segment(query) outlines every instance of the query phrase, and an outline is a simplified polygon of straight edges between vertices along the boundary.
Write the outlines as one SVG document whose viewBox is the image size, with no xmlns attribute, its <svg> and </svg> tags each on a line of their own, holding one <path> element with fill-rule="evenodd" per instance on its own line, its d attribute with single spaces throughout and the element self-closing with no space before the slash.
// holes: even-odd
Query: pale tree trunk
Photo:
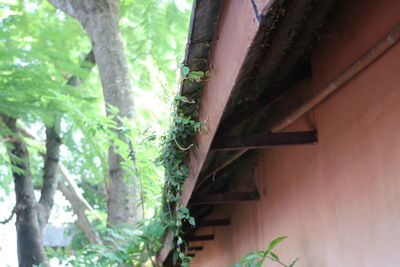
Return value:
<svg viewBox="0 0 400 267">
<path fill-rule="evenodd" d="M 63 165 L 60 162 L 57 167 L 58 172 L 60 176 L 60 180 L 58 184 L 58 188 L 63 194 L 69 202 L 73 211 L 77 216 L 77 220 L 78 224 L 91 244 L 102 244 L 101 240 L 98 233 L 93 229 L 91 224 L 85 213 L 87 211 L 91 211 L 92 207 L 87 202 L 79 191 L 78 187 L 71 176 Z M 95 66 L 95 60 L 93 50 L 91 50 L 86 56 L 81 66 L 83 68 L 89 71 Z M 83 80 L 75 76 L 71 76 L 68 80 L 67 84 L 74 87 L 79 87 Z"/>
<path fill-rule="evenodd" d="M 60 190 L 71 205 L 72 209 L 77 216 L 77 222 L 80 227 L 91 244 L 102 244 L 101 240 L 98 233 L 93 229 L 85 213 L 87 211 L 91 211 L 92 208 L 83 197 L 73 179 L 64 166 L 60 162 L 56 167 L 58 173 L 60 177 L 60 180 L 57 185 L 59 190 Z M 83 68 L 90 72 L 95 65 L 95 60 L 93 50 L 91 50 L 86 56 L 81 66 Z M 67 80 L 67 85 L 74 87 L 78 87 L 82 84 L 82 79 L 76 76 L 72 76 Z M 53 126 L 53 128 L 60 126 L 60 120 L 56 120 L 56 122 Z"/>
<path fill-rule="evenodd" d="M 73 179 L 66 169 L 60 164 L 59 167 L 60 180 L 58 184 L 58 188 L 63 194 L 69 202 L 73 211 L 77 216 L 77 222 L 79 226 L 82 230 L 88 239 L 90 243 L 95 244 L 102 244 L 102 240 L 100 238 L 98 233 L 93 229 L 91 224 L 86 215 L 85 211 L 92 211 L 92 208 L 83 197 Z"/>
<path fill-rule="evenodd" d="M 119 110 L 118 116 L 132 119 L 134 114 L 132 88 L 129 79 L 128 70 L 119 29 L 119 6 L 120 4 L 118 0 L 49 0 L 53 5 L 79 21 L 87 32 L 93 44 L 93 49 L 96 61 L 98 66 L 103 89 L 103 93 L 106 105 L 116 106 Z M 122 157 L 114 152 L 115 149 L 111 143 L 108 155 L 108 163 L 110 178 L 110 185 L 108 204 L 108 226 L 114 226 L 122 224 L 126 224 L 136 227 L 137 222 L 144 216 L 140 204 L 140 189 L 138 179 L 133 175 L 128 173 L 121 167 Z M 116 130 L 115 134 L 132 148 L 132 146 L 127 138 L 120 132 Z M 117 118 L 114 119 L 119 126 L 122 126 L 122 122 Z M 134 164 L 134 154 L 132 150 L 132 164 Z M 111 115 L 108 109 L 106 114 Z"/>
</svg>

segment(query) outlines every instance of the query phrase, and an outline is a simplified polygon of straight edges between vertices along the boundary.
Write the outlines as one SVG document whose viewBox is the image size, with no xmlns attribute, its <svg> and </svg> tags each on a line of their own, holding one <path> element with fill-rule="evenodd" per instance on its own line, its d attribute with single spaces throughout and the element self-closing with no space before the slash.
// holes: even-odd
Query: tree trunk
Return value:
<svg viewBox="0 0 400 267">
<path fill-rule="evenodd" d="M 118 116 L 122 117 L 133 118 L 133 99 L 121 40 L 119 34 L 117 17 L 109 14 L 96 14 L 88 22 L 86 29 L 90 34 L 94 44 L 94 51 L 102 81 L 104 98 L 106 103 L 119 108 L 119 112 Z M 139 206 L 140 196 L 139 187 L 137 178 L 131 175 L 128 176 L 125 170 L 121 168 L 122 157 L 114 151 L 113 143 L 109 148 L 108 157 L 108 163 L 110 177 L 108 207 L 108 225 L 128 224 L 135 226 L 138 220 L 142 219 L 142 213 Z M 129 140 L 120 132 L 115 131 L 119 139 L 127 143 L 132 147 Z M 122 126 L 121 121 L 116 117 L 117 126 Z M 104 27 L 96 27 L 96 25 L 104 25 Z M 108 112 L 107 115 L 113 115 Z M 132 165 L 134 160 L 132 157 Z"/>
<path fill-rule="evenodd" d="M 26 146 L 21 139 L 17 136 L 16 119 L 9 117 L 5 115 L 1 115 L 1 119 L 8 128 L 10 134 L 5 137 L 7 151 L 12 165 L 16 198 L 16 204 L 14 211 L 17 216 L 16 223 L 18 259 L 20 267 L 30 267 L 35 264 L 45 263 L 45 257 L 42 244 L 42 230 L 40 222 L 40 212 L 42 208 L 35 198 L 34 193 L 29 163 L 29 155 Z"/>
<path fill-rule="evenodd" d="M 102 84 L 104 97 L 106 104 L 114 106 L 118 108 L 119 112 L 118 116 L 122 117 L 133 118 L 133 99 L 131 87 L 121 39 L 118 27 L 118 12 L 108 7 L 101 7 L 105 9 L 102 13 L 93 12 L 88 16 L 89 18 L 84 26 L 91 38 L 94 46 L 94 53 L 99 70 Z M 132 175 L 128 176 L 125 170 L 121 168 L 122 157 L 114 151 L 113 143 L 109 148 L 108 157 L 108 164 L 110 177 L 108 207 L 108 226 L 123 224 L 128 224 L 134 227 L 138 221 L 143 217 L 139 207 L 140 195 L 137 178 Z M 115 132 L 119 139 L 127 143 L 131 146 L 125 136 L 116 130 Z M 121 121 L 116 117 L 117 126 L 122 126 Z M 112 115 L 108 110 L 107 108 L 107 115 Z"/>
<path fill-rule="evenodd" d="M 83 231 L 85 235 L 88 239 L 90 243 L 95 244 L 102 244 L 101 240 L 98 233 L 92 227 L 87 217 L 85 211 L 94 209 L 89 205 L 80 192 L 78 187 L 71 175 L 63 165 L 59 161 L 57 168 L 58 181 L 57 188 L 64 196 L 69 202 L 73 211 L 77 216 L 77 221 L 79 226 Z M 39 137 L 23 128 L 19 127 L 18 130 L 24 137 L 30 138 L 39 142 L 42 142 Z M 39 153 L 44 157 L 46 156 L 44 152 Z M 72 79 L 77 80 L 77 78 L 70 77 Z"/>
<path fill-rule="evenodd" d="M 35 198 L 30 169 L 28 151 L 22 139 L 18 136 L 20 131 L 17 127 L 15 118 L 0 114 L 0 118 L 8 130 L 9 135 L 5 138 L 7 150 L 13 169 L 13 173 L 16 196 L 16 205 L 13 212 L 17 215 L 16 230 L 17 228 L 17 245 L 19 266 L 22 267 L 36 265 L 42 263 L 47 264 L 42 242 L 42 234 L 43 228 L 47 225 L 54 202 L 54 196 L 57 189 L 59 168 L 59 155 L 61 142 L 60 133 L 60 125 L 61 119 L 59 115 L 54 116 L 54 120 L 51 126 L 46 125 L 46 151 L 44 155 L 45 159 L 44 166 L 43 183 L 39 203 Z M 94 59 L 92 50 L 86 57 L 82 67 L 90 70 L 94 64 Z M 80 78 L 73 76 L 68 80 L 67 84 L 76 87 L 80 85 Z M 89 240 L 98 243 L 102 243 L 97 233 L 91 233 Z M 75 192 L 71 189 L 70 196 Z"/>
<path fill-rule="evenodd" d="M 130 84 L 128 70 L 119 29 L 119 0 L 49 0 L 53 5 L 68 14 L 80 21 L 92 41 L 95 58 L 98 66 L 103 89 L 103 93 L 106 105 L 116 106 L 119 110 L 118 116 L 132 119 L 134 114 L 132 89 Z M 115 148 L 111 139 L 111 144 L 108 155 L 108 163 L 110 178 L 110 185 L 108 204 L 108 226 L 114 226 L 122 224 L 128 224 L 135 228 L 137 223 L 143 216 L 140 204 L 140 191 L 138 179 L 133 175 L 128 173 L 121 167 L 122 157 L 114 151 Z M 115 134 L 132 148 L 129 140 L 119 131 L 115 129 Z M 114 119 L 118 126 L 122 126 L 122 122 L 116 117 Z M 132 149 L 132 164 L 134 164 L 133 151 Z M 107 115 L 112 115 L 107 107 Z"/>
<path fill-rule="evenodd" d="M 51 125 L 46 125 L 46 149 L 43 179 L 43 184 L 41 192 L 41 196 L 39 202 L 43 208 L 40 219 L 41 227 L 44 228 L 48 221 L 52 207 L 53 207 L 54 197 L 57 187 L 58 181 L 59 157 L 61 141 L 60 133 L 61 115 L 59 114 L 55 114 Z M 85 58 L 80 67 L 90 70 L 93 68 L 95 62 L 92 51 L 90 51 Z M 81 83 L 81 79 L 76 76 L 72 76 L 67 80 L 67 85 L 75 87 L 79 87 Z"/>
<path fill-rule="evenodd" d="M 64 166 L 58 161 L 59 149 L 57 145 L 61 141 L 59 137 L 60 119 L 56 115 L 52 127 L 46 127 L 47 138 L 46 143 L 46 150 L 50 152 L 47 156 L 44 152 L 39 152 L 45 159 L 44 185 L 42 191 L 40 202 L 43 206 L 47 207 L 43 213 L 44 219 L 47 223 L 49 217 L 54 197 L 55 187 L 62 192 L 65 197 L 70 203 L 72 209 L 77 216 L 77 221 L 90 243 L 95 244 L 102 244 L 99 234 L 93 229 L 85 213 L 86 210 L 92 210 L 92 208 L 83 197 L 73 179 Z M 86 56 L 81 65 L 81 67 L 89 71 L 95 66 L 95 61 L 92 49 Z M 67 80 L 67 85 L 74 87 L 78 87 L 82 84 L 82 79 L 76 76 L 72 76 Z M 37 141 L 41 141 L 39 138 L 25 129 L 20 127 L 18 130 L 22 135 Z M 59 179 L 55 180 L 57 176 Z"/>
</svg>

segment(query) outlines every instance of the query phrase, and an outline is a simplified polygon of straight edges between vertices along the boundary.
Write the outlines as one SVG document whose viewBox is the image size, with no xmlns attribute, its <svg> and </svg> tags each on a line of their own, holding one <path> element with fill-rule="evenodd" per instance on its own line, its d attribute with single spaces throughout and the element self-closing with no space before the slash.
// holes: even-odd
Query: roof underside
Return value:
<svg viewBox="0 0 400 267">
<path fill-rule="evenodd" d="M 319 39 L 322 31 L 327 25 L 326 21 L 330 14 L 335 0 L 322 1 L 308 0 L 297 1 L 291 0 L 276 0 L 269 8 L 267 14 L 261 17 L 259 30 L 250 48 L 245 61 L 237 79 L 238 83 L 234 87 L 230 100 L 224 113 L 214 140 L 225 136 L 254 134 L 267 131 L 267 127 L 270 113 L 280 104 L 280 96 L 302 80 L 311 79 L 312 75 L 309 58 L 312 49 Z M 210 151 L 199 177 L 197 185 L 193 194 L 221 193 L 228 189 L 230 173 L 234 172 L 235 166 L 251 155 L 250 151 L 245 154 L 228 166 L 216 172 L 222 162 L 225 162 L 238 152 L 224 151 L 214 152 Z M 199 207 L 191 208 L 192 214 L 197 211 Z"/>
<path fill-rule="evenodd" d="M 275 0 L 260 17 L 259 28 L 249 50 L 234 87 L 231 96 L 221 120 L 214 141 L 225 136 L 254 134 L 269 131 L 265 128 L 269 121 L 270 115 L 280 103 L 280 96 L 299 82 L 312 77 L 312 73 L 309 58 L 313 48 L 321 36 L 322 31 L 326 28 L 335 0 L 318 1 L 314 0 Z M 207 70 L 210 47 L 216 28 L 223 1 L 208 0 L 198 1 L 194 3 L 188 46 L 186 51 L 185 64 L 192 70 Z M 238 169 L 245 165 L 249 165 L 255 152 L 251 151 L 238 155 L 237 151 L 209 151 L 192 196 L 221 193 L 229 191 Z M 195 217 L 196 221 L 200 221 L 212 211 L 212 205 L 195 206 L 189 201 L 190 214 Z M 181 93 L 190 98 L 201 88 L 202 84 L 182 85 Z M 187 236 L 193 235 L 197 228 L 187 227 Z"/>
</svg>

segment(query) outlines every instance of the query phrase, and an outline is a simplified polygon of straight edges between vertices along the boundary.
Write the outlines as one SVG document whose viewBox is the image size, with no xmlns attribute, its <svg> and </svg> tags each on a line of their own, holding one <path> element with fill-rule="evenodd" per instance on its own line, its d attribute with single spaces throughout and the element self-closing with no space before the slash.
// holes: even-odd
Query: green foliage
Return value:
<svg viewBox="0 0 400 267">
<path fill-rule="evenodd" d="M 187 162 L 187 153 L 194 145 L 194 138 L 196 134 L 202 132 L 202 123 L 197 120 L 199 98 L 195 99 L 190 99 L 182 95 L 177 95 L 174 100 L 172 106 L 171 125 L 167 134 L 162 137 L 162 149 L 161 154 L 158 158 L 158 162 L 164 167 L 165 173 L 165 178 L 163 195 L 164 207 L 164 213 L 169 214 L 169 226 L 175 234 L 176 243 L 175 250 L 175 261 L 178 257 L 182 260 L 181 266 L 189 266 L 191 258 L 185 255 L 186 245 L 181 237 L 182 233 L 182 221 L 186 221 L 190 224 L 194 226 L 195 222 L 194 218 L 190 216 L 188 209 L 176 203 L 181 199 L 181 192 L 183 184 L 190 171 Z M 204 77 L 209 74 L 198 71 L 192 71 L 186 66 L 182 66 L 180 70 L 182 82 L 188 81 L 193 82 L 201 82 Z"/>
<path fill-rule="evenodd" d="M 285 239 L 287 238 L 287 236 L 283 236 L 277 238 L 270 242 L 266 250 L 263 251 L 263 250 L 252 252 L 246 255 L 238 262 L 234 264 L 234 267 L 261 267 L 265 260 L 266 259 L 276 262 L 283 266 L 288 267 L 293 267 L 298 260 L 298 258 L 288 265 L 284 264 L 278 256 L 273 252 L 272 251 L 277 245 Z"/>
<path fill-rule="evenodd" d="M 48 5 L 39 9 L 39 2 L 16 1 L 16 5 L 9 5 L 3 4 L 3 17 L 0 23 L 0 86 L 5 89 L 0 91 L 0 112 L 12 116 L 23 119 L 28 122 L 40 120 L 46 123 L 50 123 L 55 113 L 63 114 L 68 112 L 71 116 L 82 117 L 81 111 L 84 106 L 88 108 L 93 104 L 92 99 L 96 99 L 91 90 L 78 90 L 66 85 L 67 75 L 75 75 L 79 77 L 88 76 L 87 71 L 80 68 L 81 52 L 76 49 L 83 49 L 87 41 L 83 32 L 78 24 L 69 19 L 61 20 L 54 15 L 48 16 L 51 11 Z"/>
<path fill-rule="evenodd" d="M 105 243 L 104 245 L 88 244 L 78 250 L 71 248 L 67 248 L 63 251 L 59 250 L 47 249 L 46 253 L 50 259 L 55 258 L 64 266 L 97 266 L 101 267 L 124 266 L 140 266 L 151 262 L 151 258 L 155 256 L 161 245 L 162 238 L 166 226 L 159 218 L 155 218 L 143 220 L 139 225 L 138 229 L 132 230 L 128 226 L 115 228 L 99 227 L 97 229 Z"/>
<path fill-rule="evenodd" d="M 0 57 L 1 89 L 0 112 L 16 117 L 41 138 L 44 139 L 43 125 L 52 121 L 55 113 L 63 115 L 62 134 L 63 144 L 68 148 L 63 150 L 61 160 L 71 173 L 79 179 L 78 183 L 84 190 L 84 196 L 95 207 L 105 209 L 105 199 L 94 191 L 93 187 L 105 192 L 104 183 L 108 174 L 106 161 L 107 135 L 94 127 L 86 127 L 94 121 L 106 121 L 102 100 L 101 86 L 96 75 L 91 75 L 80 67 L 81 60 L 92 47 L 80 24 L 52 7 L 45 1 L 16 0 L 1 3 L 0 24 Z M 133 127 L 131 139 L 136 152 L 137 166 L 136 174 L 142 178 L 146 198 L 150 203 L 146 203 L 152 214 L 161 201 L 162 169 L 154 167 L 150 162 L 155 159 L 158 152 L 158 144 L 154 136 L 160 134 L 161 129 L 167 126 L 170 94 L 176 79 L 176 63 L 183 55 L 184 42 L 187 32 L 189 9 L 178 9 L 174 1 L 155 0 L 149 1 L 127 0 L 121 2 L 121 29 L 126 43 L 125 50 L 132 76 L 135 93 L 137 115 Z M 38 153 L 38 149 L 30 146 L 33 173 L 36 185 L 40 187 L 42 160 Z M 67 78 L 72 75 L 84 78 L 85 83 L 78 89 L 65 85 Z M 2 180 L 6 189 L 11 179 L 7 167 L 1 172 L 9 178 Z M 155 108 L 149 108 L 148 101 L 154 104 Z M 5 166 L 9 166 L 7 160 L 1 160 Z"/>
<path fill-rule="evenodd" d="M 102 113 L 102 96 L 98 81 L 86 70 L 80 67 L 84 54 L 90 51 L 90 43 L 80 25 L 72 19 L 56 13 L 53 7 L 42 1 L 34 1 L 16 0 L 1 3 L 0 24 L 0 89 L 0 112 L 18 119 L 20 125 L 40 139 L 44 140 L 44 125 L 52 123 L 55 115 L 62 116 L 62 131 L 64 142 L 70 148 L 78 145 L 70 139 L 67 143 L 68 135 L 72 136 L 78 132 L 83 122 Z M 43 157 L 38 154 L 44 150 L 42 146 L 25 137 L 29 149 L 31 170 L 36 188 L 41 186 L 42 179 Z M 88 81 L 78 89 L 66 85 L 67 80 L 72 74 Z M 76 168 L 83 159 L 75 160 L 80 154 L 74 154 L 76 158 L 70 158 L 67 152 L 62 155 L 62 162 L 69 162 Z M 90 169 L 88 165 L 72 173 L 76 175 L 98 169 L 98 167 Z M 96 146 L 91 145 L 89 149 L 81 149 L 81 151 L 93 151 L 85 163 L 91 163 Z M 8 171 L 4 180 L 3 188 L 10 187 L 11 175 Z M 10 166 L 7 161 L 1 161 L 3 167 L 8 170 Z M 1 151 L 4 158 L 5 151 Z"/>
<path fill-rule="evenodd" d="M 149 124 L 136 123 L 130 119 L 119 117 L 117 108 L 109 106 L 111 115 L 106 117 L 100 117 L 92 121 L 85 124 L 86 131 L 91 133 L 97 140 L 104 140 L 100 147 L 103 151 L 107 151 L 110 145 L 110 139 L 113 144 L 113 150 L 122 157 L 121 167 L 126 171 L 126 176 L 135 176 L 140 178 L 140 184 L 138 185 L 142 191 L 142 198 L 145 209 L 148 213 L 152 214 L 161 203 L 161 190 L 163 181 L 159 178 L 162 177 L 162 171 L 160 167 L 156 167 L 154 163 L 158 150 L 158 143 L 155 135 L 150 129 Z M 122 122 L 120 126 L 116 124 L 115 119 Z"/>
<path fill-rule="evenodd" d="M 122 0 L 120 25 L 134 88 L 135 106 L 137 113 L 134 122 L 121 118 L 123 126 L 116 126 L 112 119 L 114 115 L 106 117 L 100 82 L 96 73 L 91 73 L 80 67 L 83 57 L 91 50 L 91 44 L 79 23 L 53 8 L 46 1 L 32 0 L 17 0 L 0 2 L 0 112 L 16 118 L 23 127 L 44 140 L 44 125 L 52 123 L 55 115 L 61 117 L 61 134 L 63 143 L 60 160 L 76 180 L 86 199 L 98 212 L 89 219 L 102 233 L 104 240 L 111 239 L 103 246 L 74 246 L 75 256 L 56 254 L 62 260 L 75 266 L 117 266 L 121 263 L 144 263 L 160 249 L 166 227 L 173 228 L 178 240 L 182 220 L 194 224 L 194 220 L 185 209 L 174 205 L 179 198 L 181 186 L 189 171 L 185 163 L 187 150 L 192 146 L 193 136 L 201 130 L 201 123 L 196 121 L 198 101 L 181 96 L 174 98 L 172 124 L 169 133 L 160 140 L 156 138 L 167 126 L 173 89 L 176 82 L 176 62 L 183 57 L 184 46 L 189 18 L 189 8 L 179 8 L 173 0 Z M 106 212 L 106 188 L 108 176 L 107 155 L 109 139 L 113 140 L 120 155 L 124 158 L 123 167 L 130 173 L 140 178 L 143 202 L 146 218 L 138 230 L 120 229 L 107 230 L 100 215 Z M 35 187 L 41 187 L 43 167 L 43 146 L 25 137 L 29 150 L 31 166 Z M 9 161 L 4 147 L 0 147 L 0 173 L 3 177 L 0 182 L 2 188 L 10 191 L 12 180 Z M 187 71 L 184 81 L 199 82 L 207 74 Z M 66 85 L 67 79 L 73 75 L 82 78 L 85 82 L 78 88 Z M 163 169 L 172 167 L 165 170 L 167 185 L 163 191 Z M 131 143 L 135 151 L 135 166 L 131 157 Z M 184 244 L 178 244 L 179 252 L 183 254 Z M 113 250 L 116 241 L 122 247 Z M 162 155 L 157 158 L 162 145 Z M 123 137 L 115 135 L 116 130 Z M 152 163 L 157 162 L 156 168 Z"/>
<path fill-rule="evenodd" d="M 200 127 L 201 123 L 197 122 L 189 115 L 185 115 L 184 111 L 181 108 L 181 102 L 193 105 L 197 111 L 198 105 L 195 101 L 189 101 L 186 97 L 176 96 L 173 103 L 172 120 L 172 125 L 167 135 L 162 136 L 162 152 L 157 161 L 165 168 L 165 180 L 164 191 L 166 202 L 174 202 L 178 200 L 179 194 L 183 183 L 189 173 L 189 169 L 186 160 L 187 152 L 193 145 L 193 138 Z"/>
<path fill-rule="evenodd" d="M 176 63 L 180 61 L 183 57 L 184 48 L 183 43 L 187 36 L 187 26 L 190 10 L 189 0 L 184 9 L 178 7 L 174 1 L 154 0 L 149 1 L 135 0 L 126 0 L 121 2 L 121 30 L 124 37 L 127 41 L 127 56 L 128 60 L 132 65 L 132 75 L 137 87 L 151 89 L 155 83 L 161 84 L 165 88 L 174 88 L 176 81 Z M 158 73 L 155 77 L 153 76 L 154 72 Z"/>
</svg>

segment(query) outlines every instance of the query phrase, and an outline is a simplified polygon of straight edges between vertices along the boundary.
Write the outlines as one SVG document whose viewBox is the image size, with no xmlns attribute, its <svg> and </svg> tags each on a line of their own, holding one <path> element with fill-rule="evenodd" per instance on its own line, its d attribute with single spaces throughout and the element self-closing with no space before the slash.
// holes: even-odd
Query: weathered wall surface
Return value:
<svg viewBox="0 0 400 267">
<path fill-rule="evenodd" d="M 214 233 L 216 240 L 201 242 L 205 249 L 196 253 L 191 266 L 223 267 L 231 266 L 246 253 L 263 248 L 273 239 L 279 236 L 288 235 L 289 239 L 283 242 L 275 252 L 288 261 L 299 257 L 298 266 L 310 267 L 399 266 L 400 226 L 400 44 L 397 44 L 360 74 L 353 79 L 336 93 L 286 130 L 304 130 L 315 124 L 319 134 L 319 145 L 313 146 L 283 147 L 263 150 L 260 154 L 255 172 L 255 180 L 262 199 L 256 202 L 217 206 L 214 217 L 231 217 L 231 226 L 202 229 L 203 233 Z M 314 53 L 312 58 L 313 80 L 302 85 L 317 91 L 336 75 L 345 69 L 388 33 L 400 20 L 400 2 L 395 0 L 377 1 L 347 1 L 333 24 L 331 32 L 321 43 Z"/>
</svg>

